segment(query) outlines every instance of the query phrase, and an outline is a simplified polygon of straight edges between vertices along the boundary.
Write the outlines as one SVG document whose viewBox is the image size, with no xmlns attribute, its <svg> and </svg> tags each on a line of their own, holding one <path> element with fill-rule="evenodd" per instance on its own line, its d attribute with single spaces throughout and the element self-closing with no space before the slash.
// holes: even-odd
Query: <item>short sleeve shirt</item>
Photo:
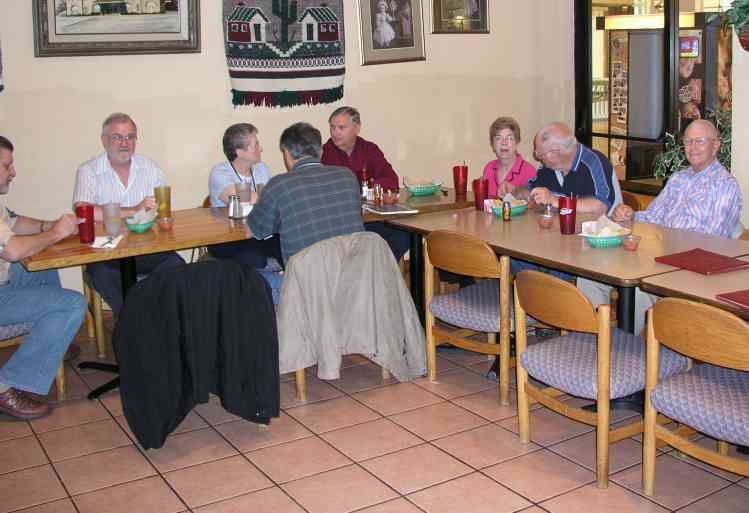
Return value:
<svg viewBox="0 0 749 513">
<path fill-rule="evenodd" d="M 242 182 L 251 183 L 253 179 L 237 174 L 228 160 L 213 167 L 209 176 L 209 191 L 211 207 L 222 207 L 227 206 L 219 197 L 222 192 L 230 185 Z M 255 185 L 260 184 L 265 184 L 271 179 L 272 175 L 266 164 L 261 162 L 253 165 L 253 176 Z M 255 191 L 254 186 L 251 190 Z"/>
<path fill-rule="evenodd" d="M 13 226 L 15 223 L 17 217 L 15 213 L 6 207 L 4 200 L 0 200 L 0 253 L 3 251 L 5 246 L 15 234 L 13 231 Z M 0 284 L 6 283 L 9 277 L 8 275 L 11 263 L 0 258 Z"/>
<path fill-rule="evenodd" d="M 102 205 L 115 202 L 120 203 L 122 207 L 129 208 L 137 206 L 145 197 L 154 195 L 154 187 L 166 184 L 161 170 L 155 162 L 146 156 L 132 155 L 130 172 L 127 186 L 123 185 L 110 163 L 106 152 L 82 164 L 77 171 L 73 203 L 84 202 L 96 205 Z"/>
</svg>

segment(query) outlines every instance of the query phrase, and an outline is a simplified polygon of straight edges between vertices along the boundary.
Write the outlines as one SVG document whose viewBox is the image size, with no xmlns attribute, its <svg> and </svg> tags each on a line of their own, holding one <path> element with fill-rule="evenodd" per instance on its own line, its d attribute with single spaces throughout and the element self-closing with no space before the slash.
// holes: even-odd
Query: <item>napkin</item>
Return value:
<svg viewBox="0 0 749 513">
<path fill-rule="evenodd" d="M 148 210 L 142 208 L 135 213 L 130 219 L 131 224 L 141 224 L 146 223 L 150 221 L 156 217 L 157 213 L 156 209 L 152 209 Z"/>
<path fill-rule="evenodd" d="M 105 236 L 96 237 L 93 243 L 91 243 L 91 247 L 95 249 L 111 249 L 116 248 L 119 243 L 123 238 L 122 234 L 114 238 Z"/>
<path fill-rule="evenodd" d="M 582 224 L 582 231 L 580 235 L 591 237 L 609 237 L 622 236 L 627 234 L 631 231 L 614 222 L 604 215 L 601 215 L 597 220 L 584 222 Z"/>
</svg>

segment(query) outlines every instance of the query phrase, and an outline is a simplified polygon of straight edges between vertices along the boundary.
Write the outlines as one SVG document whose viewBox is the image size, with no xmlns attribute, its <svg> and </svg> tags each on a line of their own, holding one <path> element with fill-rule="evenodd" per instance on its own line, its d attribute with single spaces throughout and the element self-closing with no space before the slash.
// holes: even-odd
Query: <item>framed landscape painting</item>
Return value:
<svg viewBox="0 0 749 513">
<path fill-rule="evenodd" d="M 362 64 L 366 65 L 421 60 L 425 60 L 423 29 L 423 21 L 421 9 L 421 0 L 359 0 Z"/>
<path fill-rule="evenodd" d="M 433 0 L 433 9 L 434 13 L 433 22 L 433 33 L 489 33 L 488 0 Z"/>
<path fill-rule="evenodd" d="M 178 53 L 200 52 L 200 31 L 199 0 L 33 0 L 35 51 L 36 57 L 135 54 Z"/>
</svg>

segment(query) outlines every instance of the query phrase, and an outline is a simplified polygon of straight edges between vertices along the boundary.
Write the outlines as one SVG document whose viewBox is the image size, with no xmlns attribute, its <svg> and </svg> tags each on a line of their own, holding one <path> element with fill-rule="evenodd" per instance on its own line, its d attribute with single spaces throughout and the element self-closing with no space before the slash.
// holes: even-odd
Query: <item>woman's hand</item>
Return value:
<svg viewBox="0 0 749 513">
<path fill-rule="evenodd" d="M 509 193 L 512 194 L 515 190 L 516 186 L 514 184 L 505 181 L 500 183 L 497 190 L 498 194 L 500 198 Z"/>
</svg>

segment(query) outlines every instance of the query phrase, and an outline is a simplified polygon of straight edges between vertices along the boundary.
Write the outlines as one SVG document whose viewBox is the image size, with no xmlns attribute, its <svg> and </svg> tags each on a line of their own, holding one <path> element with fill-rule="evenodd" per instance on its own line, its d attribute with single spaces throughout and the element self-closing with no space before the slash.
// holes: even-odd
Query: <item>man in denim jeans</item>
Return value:
<svg viewBox="0 0 749 513">
<path fill-rule="evenodd" d="M 57 271 L 49 271 L 29 273 L 17 262 L 39 252 L 60 240 L 77 232 L 77 218 L 71 214 L 64 214 L 56 221 L 40 220 L 15 214 L 5 206 L 4 198 L 0 198 L 0 325 L 31 323 L 31 329 L 8 362 L 0 368 L 0 412 L 24 420 L 37 418 L 49 413 L 50 406 L 37 397 L 46 395 L 66 350 L 80 327 L 86 306 L 83 296 L 77 292 L 62 289 Z M 0 135 L 0 196 L 8 193 L 10 183 L 16 174 L 13 162 L 13 144 L 6 138 Z"/>
</svg>

